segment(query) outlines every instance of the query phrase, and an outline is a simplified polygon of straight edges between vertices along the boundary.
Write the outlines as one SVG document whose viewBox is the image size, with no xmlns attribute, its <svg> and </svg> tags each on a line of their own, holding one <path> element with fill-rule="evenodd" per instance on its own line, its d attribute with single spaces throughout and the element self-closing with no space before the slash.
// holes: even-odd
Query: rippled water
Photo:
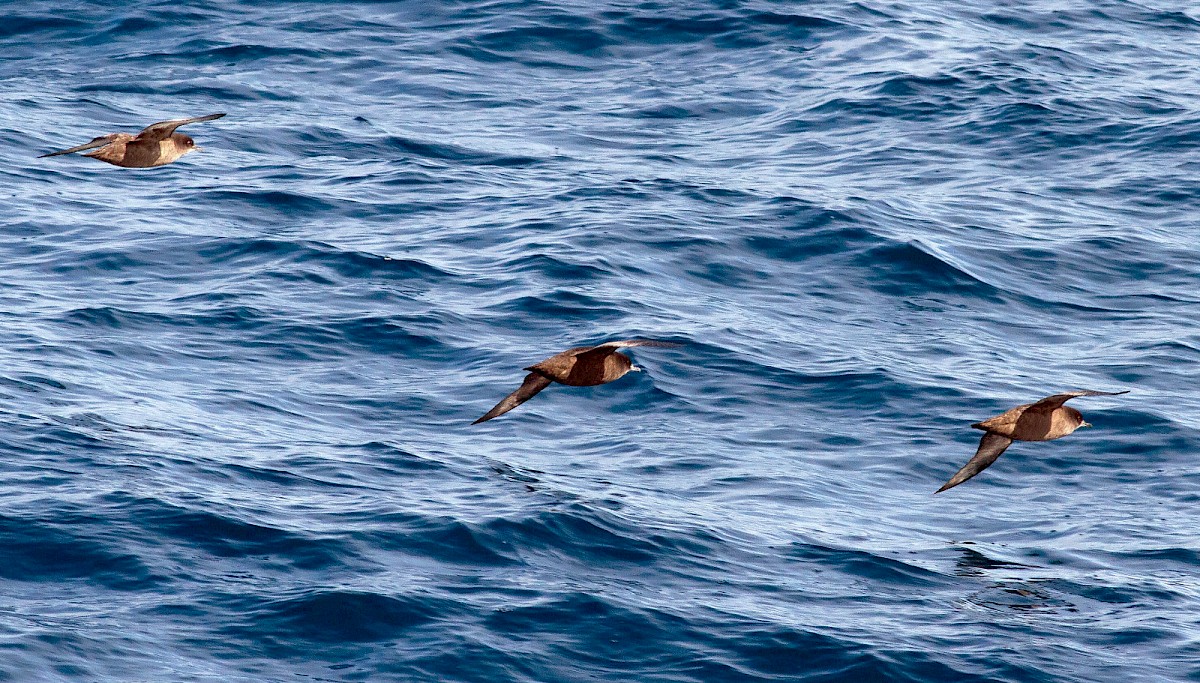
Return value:
<svg viewBox="0 0 1200 683">
<path fill-rule="evenodd" d="M 1200 547 L 1196 532 L 1200 403 L 1193 388 L 1200 353 L 1197 234 L 1200 13 L 1185 3 L 1011 2 L 937 6 L 820 2 L 75 3 L 28 1 L 0 8 L 0 221 L 0 681 L 1156 681 L 1200 678 Z M 936 497 L 931 493 L 973 454 L 979 435 L 968 424 L 1057 391 L 1080 387 L 1132 393 L 1073 402 L 1096 427 L 1050 444 L 1018 443 L 977 479 Z M 523 367 L 570 346 L 635 336 L 686 342 L 682 349 L 632 349 L 644 371 L 596 388 L 552 387 L 499 420 L 469 425 L 521 381 Z M 228 117 L 186 129 L 206 150 L 158 170 L 125 170 L 80 157 L 35 157 L 107 133 L 222 110 Z"/>
</svg>

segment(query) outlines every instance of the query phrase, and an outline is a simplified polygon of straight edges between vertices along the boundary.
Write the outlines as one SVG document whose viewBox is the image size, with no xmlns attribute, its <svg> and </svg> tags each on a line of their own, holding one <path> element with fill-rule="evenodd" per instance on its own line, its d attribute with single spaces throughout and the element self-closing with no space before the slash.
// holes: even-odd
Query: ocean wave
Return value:
<svg viewBox="0 0 1200 683">
<path fill-rule="evenodd" d="M 1195 12 L 1106 1 L 1084 8 L 966 6 L 571 3 L 521 0 L 437 4 L 191 3 L 70 7 L 37 0 L 0 10 L 1 158 L 9 171 L 0 234 L 0 588 L 1 680 L 411 680 L 500 681 L 1171 680 L 1196 676 L 1193 525 L 1200 407 L 1188 388 L 1200 350 L 1196 333 L 1195 163 Z M 1049 443 L 1015 443 L 985 474 L 951 491 L 932 494 L 978 447 L 977 420 L 1072 387 L 1131 392 L 1072 402 L 1095 427 Z M 681 341 L 681 348 L 628 350 L 643 371 L 601 387 L 553 387 L 498 421 L 470 424 L 522 381 L 524 366 L 575 345 L 638 337 Z M 76 156 L 36 158 L 102 134 L 220 110 L 227 117 L 183 129 L 207 150 L 160 168 L 130 171 Z"/>
</svg>

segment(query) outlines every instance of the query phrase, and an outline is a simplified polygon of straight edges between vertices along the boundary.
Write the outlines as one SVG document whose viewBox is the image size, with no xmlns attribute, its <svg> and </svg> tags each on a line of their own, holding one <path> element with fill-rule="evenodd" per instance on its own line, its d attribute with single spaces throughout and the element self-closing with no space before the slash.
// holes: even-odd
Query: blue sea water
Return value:
<svg viewBox="0 0 1200 683">
<path fill-rule="evenodd" d="M 26 0 L 0 5 L 0 636 L 0 681 L 823 681 L 1200 681 L 1200 397 L 1200 220 L 1200 9 L 1184 2 L 1029 0 L 954 3 L 720 2 L 57 2 Z M 974 481 L 931 495 L 973 453 L 980 434 L 968 425 L 1018 404 L 1073 387 L 1132 392 L 1072 402 L 1096 427 L 1048 444 L 1017 443 Z M 685 342 L 683 348 L 630 350 L 644 371 L 596 388 L 552 387 L 501 419 L 469 425 L 522 381 L 521 368 L 570 346 L 638 336 Z M 205 150 L 159 169 L 125 170 L 80 157 L 35 158 L 99 135 L 217 111 L 226 118 L 185 128 Z"/>
</svg>

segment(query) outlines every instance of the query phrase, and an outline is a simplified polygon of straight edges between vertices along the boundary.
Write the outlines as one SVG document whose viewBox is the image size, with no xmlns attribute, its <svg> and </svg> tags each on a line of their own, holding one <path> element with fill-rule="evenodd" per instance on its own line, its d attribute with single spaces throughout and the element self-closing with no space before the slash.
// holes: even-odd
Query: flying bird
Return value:
<svg viewBox="0 0 1200 683">
<path fill-rule="evenodd" d="M 571 348 L 524 369 L 530 372 L 518 389 L 506 397 L 473 424 L 477 424 L 504 414 L 528 400 L 554 382 L 572 386 L 594 386 L 615 381 L 631 371 L 641 371 L 628 356 L 616 351 L 621 348 L 646 346 L 663 347 L 679 347 L 679 343 L 649 340 L 609 341 L 600 345 Z"/>
<path fill-rule="evenodd" d="M 189 124 L 214 120 L 223 117 L 226 113 L 216 113 L 204 116 L 158 122 L 147 127 L 136 135 L 128 133 L 116 133 L 98 137 L 85 144 L 40 156 L 40 158 L 62 155 L 94 149 L 96 151 L 83 155 L 122 167 L 145 168 L 168 164 L 191 152 L 201 150 L 190 136 L 174 132 L 178 127 Z"/>
<path fill-rule="evenodd" d="M 1124 394 L 1129 391 L 1111 392 L 1080 390 L 1053 395 L 1031 404 L 1020 405 L 1000 415 L 972 425 L 973 428 L 985 431 L 975 455 L 935 493 L 939 493 L 967 481 L 991 465 L 1014 440 L 1029 441 L 1046 441 L 1060 438 L 1070 434 L 1080 427 L 1089 427 L 1093 425 L 1084 421 L 1080 412 L 1063 404 L 1070 399 L 1082 396 L 1108 396 Z"/>
</svg>

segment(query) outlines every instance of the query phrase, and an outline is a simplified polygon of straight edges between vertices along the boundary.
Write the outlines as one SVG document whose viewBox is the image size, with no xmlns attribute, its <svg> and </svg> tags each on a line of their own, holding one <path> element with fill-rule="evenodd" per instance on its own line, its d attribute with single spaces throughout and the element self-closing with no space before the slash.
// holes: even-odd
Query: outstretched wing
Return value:
<svg viewBox="0 0 1200 683">
<path fill-rule="evenodd" d="M 506 397 L 483 416 L 471 424 L 477 424 L 492 419 L 509 411 L 523 403 L 551 384 L 551 380 L 537 373 L 530 373 L 525 379 L 521 387 Z"/>
<path fill-rule="evenodd" d="M 1012 443 L 1012 439 L 993 432 L 988 432 L 982 438 L 976 454 L 935 493 L 939 493 L 960 484 L 973 477 L 991 465 L 1004 451 Z"/>
<path fill-rule="evenodd" d="M 169 138 L 178 127 L 193 123 L 208 121 L 220 118 L 226 115 L 225 113 L 216 113 L 203 116 L 183 119 L 171 120 L 155 123 L 143 129 L 136 137 L 135 141 L 156 142 Z"/>
<path fill-rule="evenodd" d="M 618 349 L 624 348 L 650 346 L 651 347 L 665 347 L 669 348 L 683 346 L 679 343 L 654 340 L 622 340 L 602 343 L 591 347 L 582 347 L 573 355 L 580 356 L 587 355 L 591 356 L 598 355 L 605 355 L 612 353 Z"/>
<path fill-rule="evenodd" d="M 1073 398 L 1084 396 L 1107 396 L 1118 395 L 1128 393 L 1128 390 L 1117 392 L 1108 392 L 1089 390 L 1077 390 L 1053 395 L 1040 400 L 1030 406 L 1030 410 L 1045 411 L 1050 411 L 1055 410 L 1062 406 L 1067 401 Z"/>
<path fill-rule="evenodd" d="M 120 134 L 112 134 L 104 136 L 96 137 L 92 141 L 67 149 L 38 156 L 42 158 L 68 154 L 98 148 L 109 144 Z"/>
<path fill-rule="evenodd" d="M 653 340 L 625 340 L 608 342 L 591 347 L 582 347 L 573 355 L 585 363 L 596 356 L 606 356 L 621 348 L 648 346 L 657 347 L 681 347 L 680 343 Z"/>
<path fill-rule="evenodd" d="M 654 340 L 626 340 L 607 342 L 585 349 L 585 352 L 588 352 L 603 349 L 612 349 L 645 346 L 660 347 L 679 347 L 684 345 L 680 343 Z"/>
</svg>

